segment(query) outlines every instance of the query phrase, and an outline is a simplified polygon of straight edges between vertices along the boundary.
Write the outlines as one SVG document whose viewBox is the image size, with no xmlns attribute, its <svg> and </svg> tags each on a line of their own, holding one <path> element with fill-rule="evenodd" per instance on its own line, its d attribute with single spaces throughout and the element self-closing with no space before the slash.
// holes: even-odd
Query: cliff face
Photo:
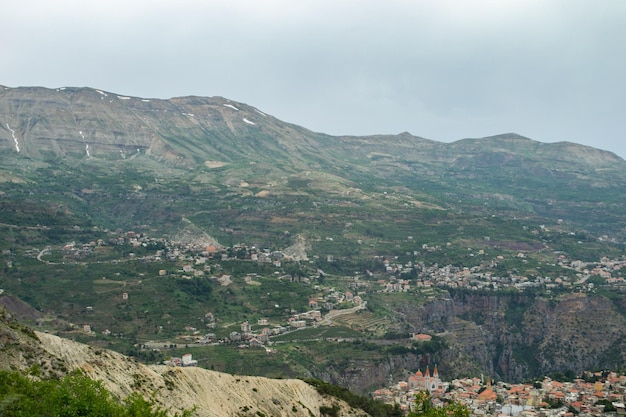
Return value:
<svg viewBox="0 0 626 417">
<path fill-rule="evenodd" d="M 351 391 L 365 394 L 379 387 L 390 383 L 394 383 L 406 376 L 405 370 L 424 369 L 429 363 L 433 361 L 432 357 L 412 354 L 406 354 L 402 355 L 391 355 L 380 361 L 356 360 L 350 361 L 349 365 L 344 367 L 330 367 L 320 370 L 313 370 L 314 377 L 347 388 Z"/>
<path fill-rule="evenodd" d="M 438 332 L 448 341 L 450 351 L 444 355 L 450 359 L 440 362 L 440 369 L 450 376 L 465 376 L 469 368 L 509 381 L 516 381 L 557 371 L 571 370 L 577 372 L 588 369 L 616 366 L 621 359 L 621 349 L 626 331 L 626 319 L 619 304 L 601 296 L 585 294 L 568 294 L 550 300 L 526 294 L 499 295 L 460 293 L 450 298 L 434 301 L 420 308 L 402 308 L 401 313 L 405 316 L 407 330 Z"/>
</svg>

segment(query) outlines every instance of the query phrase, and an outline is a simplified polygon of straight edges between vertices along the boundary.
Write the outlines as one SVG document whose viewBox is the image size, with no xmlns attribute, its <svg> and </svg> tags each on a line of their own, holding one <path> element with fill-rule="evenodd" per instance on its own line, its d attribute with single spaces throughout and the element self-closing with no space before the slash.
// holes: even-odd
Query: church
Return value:
<svg viewBox="0 0 626 417">
<path fill-rule="evenodd" d="M 422 390 L 427 391 L 431 393 L 441 388 L 443 384 L 439 378 L 439 374 L 436 364 L 431 377 L 431 375 L 428 366 L 424 374 L 419 370 L 414 374 L 409 377 L 408 382 L 408 389 L 415 390 Z"/>
</svg>

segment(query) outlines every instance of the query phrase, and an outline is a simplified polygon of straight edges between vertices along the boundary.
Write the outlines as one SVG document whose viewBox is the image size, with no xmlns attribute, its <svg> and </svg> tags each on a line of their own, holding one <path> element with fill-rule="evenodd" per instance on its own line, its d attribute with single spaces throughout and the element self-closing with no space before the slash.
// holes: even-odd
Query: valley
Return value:
<svg viewBox="0 0 626 417">
<path fill-rule="evenodd" d="M 169 100 L 142 99 L 89 89 L 0 88 L 0 300 L 12 312 L 37 328 L 100 348 L 110 348 L 153 364 L 191 352 L 200 367 L 233 374 L 289 378 L 316 378 L 366 394 L 435 364 L 446 379 L 484 374 L 503 381 L 518 382 L 557 372 L 623 368 L 626 336 L 626 301 L 624 274 L 626 262 L 626 161 L 608 152 L 569 143 L 544 144 L 512 133 L 445 144 L 407 134 L 336 138 L 283 122 L 253 107 L 221 98 L 186 97 Z M 414 334 L 430 335 L 428 342 L 415 341 Z"/>
<path fill-rule="evenodd" d="M 293 260 L 281 250 L 260 249 L 241 243 L 233 247 L 216 247 L 213 241 L 173 242 L 132 231 L 104 233 L 92 230 L 92 240 L 15 251 L 3 250 L 5 303 L 14 295 L 25 302 L 21 316 L 45 330 L 95 346 L 112 348 L 151 363 L 192 352 L 200 366 L 223 372 L 278 377 L 321 378 L 362 393 L 385 385 L 390 375 L 399 380 L 407 370 L 440 364 L 446 378 L 486 372 L 494 378 L 516 381 L 567 369 L 577 372 L 599 366 L 621 367 L 621 332 L 626 326 L 623 312 L 626 260 L 604 257 L 595 262 L 572 261 L 560 253 L 553 253 L 553 262 L 540 261 L 514 247 L 493 255 L 488 247 L 467 253 L 468 266 L 426 264 L 418 260 L 445 249 L 424 244 L 410 254 L 373 256 L 349 275 L 343 275 L 341 261 L 312 255 L 310 260 Z M 535 314 L 542 310 L 556 322 L 537 324 Z M 428 334 L 436 340 L 416 343 L 413 334 Z M 552 344 L 564 337 L 571 341 L 566 347 Z M 587 335 L 578 340 L 569 331 Z M 532 329 L 543 329 L 531 338 Z M 84 232 L 74 225 L 73 233 Z"/>
</svg>

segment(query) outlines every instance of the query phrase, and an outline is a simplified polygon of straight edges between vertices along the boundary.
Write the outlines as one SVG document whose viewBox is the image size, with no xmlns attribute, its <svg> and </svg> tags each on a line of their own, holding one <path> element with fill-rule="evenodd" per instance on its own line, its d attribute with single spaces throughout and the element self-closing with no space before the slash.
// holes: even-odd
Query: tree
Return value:
<svg viewBox="0 0 626 417">
<path fill-rule="evenodd" d="M 441 406 L 432 406 L 432 399 L 429 393 L 425 391 L 421 391 L 416 395 L 414 408 L 408 415 L 408 417 L 470 417 L 470 412 L 468 408 L 460 403 L 455 401 L 449 402 Z"/>
</svg>

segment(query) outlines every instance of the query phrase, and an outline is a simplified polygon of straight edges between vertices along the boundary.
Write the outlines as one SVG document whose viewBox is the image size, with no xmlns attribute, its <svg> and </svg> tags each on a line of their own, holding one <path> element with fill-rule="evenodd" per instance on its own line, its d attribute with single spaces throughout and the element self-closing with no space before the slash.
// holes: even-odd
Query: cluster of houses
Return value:
<svg viewBox="0 0 626 417">
<path fill-rule="evenodd" d="M 228 340 L 231 342 L 246 342 L 246 345 L 240 345 L 240 347 L 260 347 L 266 344 L 269 340 L 270 336 L 278 335 L 289 331 L 286 327 L 282 326 L 272 327 L 263 327 L 260 332 L 257 333 L 252 331 L 252 326 L 247 320 L 240 325 L 241 332 L 234 331 L 229 334 Z M 258 319 L 257 324 L 261 323 L 261 325 L 267 325 L 268 323 L 266 319 Z"/>
<path fill-rule="evenodd" d="M 98 243 L 94 242 L 87 243 L 81 244 L 77 244 L 73 241 L 65 244 L 62 249 L 64 256 L 69 257 L 75 258 L 92 254 L 94 248 L 99 245 L 101 240 L 100 239 Z"/>
<path fill-rule="evenodd" d="M 471 267 L 464 267 L 448 265 L 444 266 L 435 265 L 427 266 L 422 263 L 396 263 L 385 260 L 384 265 L 389 275 L 384 279 L 379 280 L 384 292 L 405 292 L 415 289 L 435 287 L 454 288 L 463 288 L 474 290 L 496 291 L 513 288 L 522 291 L 529 288 L 543 288 L 548 290 L 562 288 L 593 290 L 595 285 L 591 282 L 587 282 L 591 277 L 598 276 L 604 278 L 607 284 L 616 287 L 626 288 L 626 260 L 611 260 L 603 257 L 599 263 L 585 263 L 581 261 L 569 261 L 562 254 L 558 258 L 558 265 L 576 271 L 576 278 L 563 276 L 557 277 L 540 276 L 534 277 L 524 276 L 508 273 L 504 277 L 497 272 L 498 262 L 505 259 L 499 255 L 495 261 L 486 261 L 477 266 Z M 522 252 L 516 256 L 520 258 L 526 257 Z"/>
<path fill-rule="evenodd" d="M 550 417 L 599 416 L 609 411 L 615 414 L 626 415 L 625 401 L 626 397 L 626 376 L 611 372 L 585 372 L 582 377 L 569 382 L 560 382 L 547 377 L 532 384 L 508 384 L 501 382 L 494 384 L 488 379 L 473 378 L 459 379 L 448 382 L 439 381 L 436 367 L 433 374 L 417 372 L 410 375 L 407 381 L 401 381 L 391 387 L 377 390 L 372 394 L 374 398 L 390 404 L 398 404 L 408 412 L 414 404 L 415 396 L 419 391 L 428 391 L 433 399 L 433 405 L 437 406 L 451 400 L 466 405 L 474 416 L 495 415 L 499 416 Z"/>
<path fill-rule="evenodd" d="M 624 273 L 622 270 L 626 271 L 626 260 L 612 260 L 606 257 L 602 257 L 599 263 L 588 263 L 580 261 L 568 261 L 564 255 L 559 255 L 559 265 L 571 268 L 582 274 L 583 277 L 596 276 L 606 279 L 608 284 L 624 284 Z"/>
<path fill-rule="evenodd" d="M 184 367 L 197 366 L 199 361 L 192 359 L 192 354 L 188 353 L 183 355 L 181 356 L 183 357 L 172 357 L 170 360 L 164 361 L 164 364 L 170 366 L 179 366 Z"/>
<path fill-rule="evenodd" d="M 439 287 L 460 288 L 495 291 L 510 288 L 521 290 L 529 288 L 542 288 L 549 289 L 582 287 L 592 291 L 594 284 L 585 282 L 588 278 L 596 276 L 603 278 L 608 284 L 626 288 L 625 270 L 626 272 L 626 259 L 614 260 L 603 257 L 600 262 L 590 263 L 568 259 L 562 254 L 556 254 L 555 265 L 576 271 L 576 278 L 563 276 L 557 277 L 529 277 L 508 273 L 503 275 L 496 270 L 504 259 L 501 255 L 491 260 L 486 260 L 477 266 L 469 267 L 426 265 L 417 261 L 404 263 L 397 262 L 397 257 L 386 257 L 376 256 L 375 260 L 382 262 L 383 269 L 387 274 L 395 276 L 398 280 L 386 280 L 384 291 L 393 292 L 405 292 L 411 290 L 410 281 L 414 281 L 414 286 L 418 288 Z M 117 244 L 125 244 L 135 247 L 152 247 L 159 248 L 153 254 L 146 257 L 158 261 L 165 259 L 183 262 L 181 273 L 201 276 L 212 272 L 207 261 L 243 259 L 261 263 L 271 263 L 278 268 L 290 258 L 281 251 L 261 249 L 241 243 L 226 249 L 216 244 L 200 245 L 193 243 L 169 242 L 162 238 L 151 238 L 144 234 L 128 231 L 106 241 L 102 239 L 84 244 L 69 243 L 64 246 L 63 250 L 66 254 L 74 257 L 90 253 L 99 246 Z M 215 278 L 223 285 L 228 285 L 231 281 L 231 276 L 219 274 Z M 420 250 L 429 252 L 443 250 L 438 246 L 431 246 L 424 244 Z M 485 256 L 484 250 L 478 250 L 469 255 Z M 526 256 L 522 251 L 515 256 L 523 261 Z M 412 253 L 417 257 L 420 252 L 416 250 Z M 213 266 L 218 271 L 220 266 Z"/>
</svg>

